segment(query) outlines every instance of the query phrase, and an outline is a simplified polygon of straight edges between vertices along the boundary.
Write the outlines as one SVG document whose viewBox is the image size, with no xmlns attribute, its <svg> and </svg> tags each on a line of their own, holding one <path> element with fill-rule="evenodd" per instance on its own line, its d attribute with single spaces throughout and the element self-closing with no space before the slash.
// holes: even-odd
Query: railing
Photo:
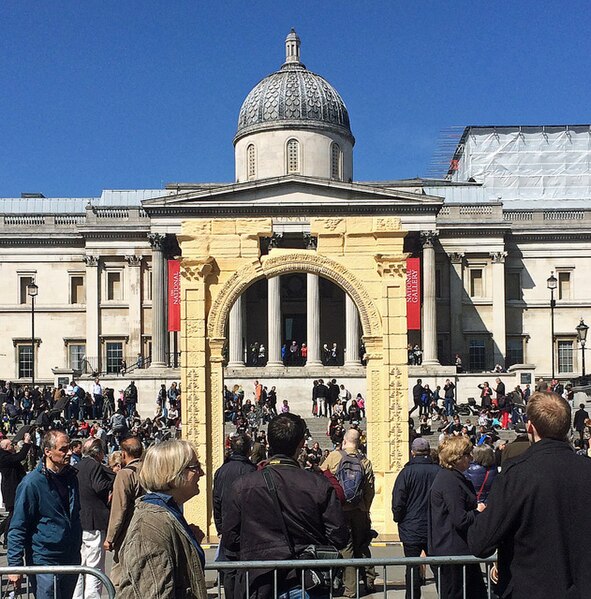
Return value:
<svg viewBox="0 0 591 599">
<path fill-rule="evenodd" d="M 591 211 L 581 210 L 506 210 L 502 212 L 504 221 L 519 223 L 542 223 L 550 221 L 576 221 L 591 220 Z"/>
<path fill-rule="evenodd" d="M 85 217 L 81 215 L 55 215 L 55 225 L 74 225 L 83 224 L 85 221 Z"/>
<path fill-rule="evenodd" d="M 42 215 L 5 215 L 4 218 L 4 225 L 29 226 L 36 226 L 45 224 L 45 217 Z"/>
<path fill-rule="evenodd" d="M 123 219 L 129 218 L 129 208 L 111 208 L 101 207 L 99 208 L 95 208 L 96 214 L 98 218 Z"/>
<path fill-rule="evenodd" d="M 482 559 L 471 556 L 449 556 L 445 557 L 400 557 L 361 559 L 254 561 L 229 562 L 225 561 L 207 563 L 205 567 L 206 571 L 218 571 L 217 596 L 221 597 L 223 583 L 221 573 L 232 574 L 233 571 L 244 571 L 243 579 L 244 583 L 245 599 L 250 597 L 251 577 L 256 569 L 272 572 L 271 582 L 275 599 L 290 589 L 289 599 L 308 599 L 309 595 L 306 591 L 308 578 L 305 573 L 314 570 L 328 571 L 330 584 L 323 594 L 328 597 L 340 596 L 336 582 L 342 580 L 340 573 L 343 568 L 355 567 L 355 595 L 357 599 L 362 595 L 360 585 L 366 574 L 366 568 L 374 568 L 376 579 L 381 577 L 381 582 L 372 584 L 376 589 L 371 591 L 365 583 L 365 591 L 380 594 L 386 599 L 389 592 L 394 591 L 393 582 L 388 576 L 388 569 L 405 567 L 405 585 L 409 591 L 411 599 L 418 596 L 415 589 L 420 588 L 419 571 L 420 566 L 429 566 L 435 575 L 436 587 L 450 573 L 441 567 L 457 566 L 462 568 L 462 599 L 471 599 L 466 584 L 468 566 L 484 566 L 483 581 L 489 599 L 493 598 L 493 584 L 491 580 L 491 570 L 497 557 Z M 284 570 L 298 570 L 298 582 L 289 589 L 280 588 L 278 572 Z"/>
<path fill-rule="evenodd" d="M 4 592 L 5 585 L 15 585 L 4 578 L 10 575 L 19 575 L 23 577 L 23 581 L 14 591 L 14 597 L 34 597 L 35 581 L 31 581 L 31 577 L 42 574 L 49 574 L 54 576 L 53 581 L 53 599 L 59 599 L 62 595 L 57 585 L 57 581 L 55 575 L 66 575 L 79 576 L 79 581 L 82 591 L 82 596 L 85 597 L 85 589 L 88 583 L 87 577 L 95 577 L 103 586 L 109 599 L 115 599 L 115 589 L 110 579 L 102 572 L 94 568 L 83 566 L 34 566 L 8 567 L 0 567 L 0 581 L 1 597 L 13 595 Z"/>
</svg>

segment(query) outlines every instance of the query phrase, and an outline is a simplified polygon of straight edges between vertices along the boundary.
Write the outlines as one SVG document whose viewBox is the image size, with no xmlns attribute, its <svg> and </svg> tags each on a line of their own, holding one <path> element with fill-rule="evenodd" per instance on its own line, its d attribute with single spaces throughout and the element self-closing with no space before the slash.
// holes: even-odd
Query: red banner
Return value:
<svg viewBox="0 0 591 599">
<path fill-rule="evenodd" d="M 168 260 L 168 331 L 180 331 L 180 311 L 181 295 L 180 272 L 180 260 Z"/>
<path fill-rule="evenodd" d="M 421 292 L 420 269 L 420 258 L 408 258 L 406 266 L 406 295 L 407 317 L 407 330 L 420 330 L 421 326 Z"/>
</svg>

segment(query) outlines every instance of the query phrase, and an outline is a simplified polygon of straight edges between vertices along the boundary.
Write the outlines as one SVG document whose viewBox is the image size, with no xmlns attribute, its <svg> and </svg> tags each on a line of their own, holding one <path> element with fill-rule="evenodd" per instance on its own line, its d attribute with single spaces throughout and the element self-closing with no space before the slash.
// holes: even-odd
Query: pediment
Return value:
<svg viewBox="0 0 591 599">
<path fill-rule="evenodd" d="M 401 190 L 375 184 L 347 183 L 296 176 L 283 177 L 243 183 L 202 187 L 193 189 L 171 190 L 168 195 L 143 202 L 143 206 L 148 212 L 152 210 L 162 212 L 167 209 L 175 212 L 208 209 L 239 207 L 243 208 L 286 207 L 334 208 L 338 206 L 356 208 L 364 208 L 384 206 L 412 209 L 420 208 L 437 211 L 443 202 L 441 198 L 411 191 Z"/>
</svg>

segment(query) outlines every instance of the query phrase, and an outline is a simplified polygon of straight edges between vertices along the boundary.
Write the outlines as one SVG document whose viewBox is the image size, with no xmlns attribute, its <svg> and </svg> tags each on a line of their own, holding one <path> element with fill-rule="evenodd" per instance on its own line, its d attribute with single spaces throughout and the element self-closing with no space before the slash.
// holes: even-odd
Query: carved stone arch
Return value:
<svg viewBox="0 0 591 599">
<path fill-rule="evenodd" d="M 231 308 L 239 296 L 256 280 L 297 272 L 317 274 L 335 283 L 349 295 L 357 307 L 364 336 L 373 337 L 382 335 L 381 317 L 378 309 L 362 283 L 351 271 L 341 264 L 325 256 L 306 250 L 272 250 L 269 255 L 264 256 L 236 272 L 226 283 L 217 295 L 210 310 L 208 322 L 208 337 L 213 338 L 225 337 L 225 326 Z"/>
</svg>

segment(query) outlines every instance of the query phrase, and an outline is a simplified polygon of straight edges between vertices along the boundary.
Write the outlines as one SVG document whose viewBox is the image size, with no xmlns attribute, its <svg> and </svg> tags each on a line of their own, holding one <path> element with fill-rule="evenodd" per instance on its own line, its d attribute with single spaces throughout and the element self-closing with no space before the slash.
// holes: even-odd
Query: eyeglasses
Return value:
<svg viewBox="0 0 591 599">
<path fill-rule="evenodd" d="M 201 465 L 199 464 L 195 464 L 193 465 L 189 465 L 185 468 L 193 472 L 198 472 L 196 473 L 202 472 Z"/>
</svg>

